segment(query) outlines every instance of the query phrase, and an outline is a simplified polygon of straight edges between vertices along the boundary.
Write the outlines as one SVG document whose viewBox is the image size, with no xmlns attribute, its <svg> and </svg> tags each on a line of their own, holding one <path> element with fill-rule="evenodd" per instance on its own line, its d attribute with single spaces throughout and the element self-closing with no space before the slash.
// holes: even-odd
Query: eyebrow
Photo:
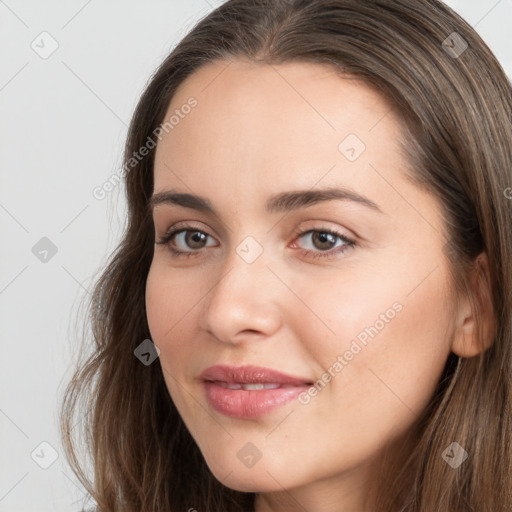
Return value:
<svg viewBox="0 0 512 512">
<path fill-rule="evenodd" d="M 321 202 L 335 200 L 356 202 L 376 211 L 383 213 L 379 206 L 371 200 L 351 190 L 344 188 L 324 188 L 326 189 L 306 190 L 299 190 L 283 192 L 271 196 L 267 201 L 265 207 L 267 212 L 271 213 L 286 212 L 299 209 L 305 207 Z M 162 204 L 177 205 L 182 207 L 194 209 L 206 213 L 217 215 L 217 213 L 210 201 L 203 197 L 187 193 L 179 193 L 172 190 L 157 193 L 151 196 L 148 203 L 148 207 L 151 213 L 155 207 Z"/>
</svg>

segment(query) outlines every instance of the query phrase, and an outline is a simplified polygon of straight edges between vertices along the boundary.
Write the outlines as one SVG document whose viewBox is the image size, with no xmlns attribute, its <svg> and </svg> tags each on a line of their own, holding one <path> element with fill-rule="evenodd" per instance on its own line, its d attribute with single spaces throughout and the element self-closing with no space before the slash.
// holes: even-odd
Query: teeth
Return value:
<svg viewBox="0 0 512 512">
<path fill-rule="evenodd" d="M 239 384 L 235 383 L 231 383 L 219 382 L 218 384 L 227 389 L 238 390 L 242 389 L 242 386 Z"/>
<path fill-rule="evenodd" d="M 254 390 L 271 389 L 275 389 L 280 387 L 280 385 L 278 384 L 269 383 L 267 384 L 242 384 L 242 388 L 245 390 Z"/>
<path fill-rule="evenodd" d="M 254 390 L 275 389 L 281 387 L 281 385 L 276 383 L 262 383 L 246 384 L 232 383 L 218 382 L 219 385 L 227 389 L 236 390 L 241 390 L 239 389 L 248 390 Z"/>
</svg>

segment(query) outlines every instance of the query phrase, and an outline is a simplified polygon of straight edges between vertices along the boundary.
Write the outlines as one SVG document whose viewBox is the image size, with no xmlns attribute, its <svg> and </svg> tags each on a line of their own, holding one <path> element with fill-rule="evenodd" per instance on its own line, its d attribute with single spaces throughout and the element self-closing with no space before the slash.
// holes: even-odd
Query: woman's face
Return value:
<svg viewBox="0 0 512 512">
<path fill-rule="evenodd" d="M 225 485 L 238 490 L 264 493 L 259 504 L 281 497 L 306 507 L 330 501 L 358 511 L 368 480 L 370 466 L 387 443 L 402 437 L 430 400 L 451 349 L 455 331 L 447 262 L 443 253 L 443 220 L 438 202 L 404 178 L 407 164 L 398 150 L 399 125 L 384 100 L 361 82 L 340 77 L 326 67 L 311 64 L 261 65 L 238 61 L 211 63 L 186 79 L 175 95 L 164 120 L 176 115 L 155 150 L 153 219 L 157 243 L 171 230 L 182 230 L 165 244 L 156 244 L 146 287 L 147 318 L 169 393 L 214 475 Z M 184 107 L 192 96 L 198 103 L 192 108 Z M 155 195 L 170 191 L 178 195 L 165 197 Z M 201 197 L 191 201 L 180 193 Z M 261 370 L 243 371 L 247 365 Z M 207 370 L 218 365 L 230 368 Z M 185 252 L 177 256 L 171 249 Z"/>
</svg>

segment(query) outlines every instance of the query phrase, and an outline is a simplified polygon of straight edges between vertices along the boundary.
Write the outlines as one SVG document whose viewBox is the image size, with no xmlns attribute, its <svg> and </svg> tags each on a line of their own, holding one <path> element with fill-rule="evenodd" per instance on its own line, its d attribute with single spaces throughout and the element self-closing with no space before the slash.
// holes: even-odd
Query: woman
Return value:
<svg viewBox="0 0 512 512">
<path fill-rule="evenodd" d="M 69 460 L 101 511 L 253 510 L 257 512 L 303 510 L 360 512 L 507 511 L 512 509 L 511 401 L 512 339 L 512 247 L 510 189 L 512 182 L 512 99 L 510 83 L 492 53 L 471 27 L 438 0 L 230 0 L 200 21 L 160 66 L 143 94 L 132 120 L 125 153 L 128 224 L 124 238 L 97 284 L 90 309 L 96 352 L 77 370 L 63 401 L 62 428 Z M 89 397 L 85 428 L 96 475 L 90 483 L 76 458 L 71 434 L 75 404 Z"/>
</svg>

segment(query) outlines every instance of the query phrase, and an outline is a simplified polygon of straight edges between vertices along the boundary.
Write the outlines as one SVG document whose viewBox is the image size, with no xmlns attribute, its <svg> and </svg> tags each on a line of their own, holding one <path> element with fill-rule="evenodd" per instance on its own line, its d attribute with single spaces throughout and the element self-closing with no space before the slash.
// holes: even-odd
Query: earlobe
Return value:
<svg viewBox="0 0 512 512">
<path fill-rule="evenodd" d="M 465 296 L 459 307 L 455 336 L 452 345 L 452 350 L 456 355 L 467 358 L 475 356 L 486 350 L 492 345 L 495 335 L 495 329 L 494 312 L 488 259 L 486 253 L 482 252 L 476 259 L 469 278 L 469 283 L 471 287 L 471 296 Z"/>
</svg>

